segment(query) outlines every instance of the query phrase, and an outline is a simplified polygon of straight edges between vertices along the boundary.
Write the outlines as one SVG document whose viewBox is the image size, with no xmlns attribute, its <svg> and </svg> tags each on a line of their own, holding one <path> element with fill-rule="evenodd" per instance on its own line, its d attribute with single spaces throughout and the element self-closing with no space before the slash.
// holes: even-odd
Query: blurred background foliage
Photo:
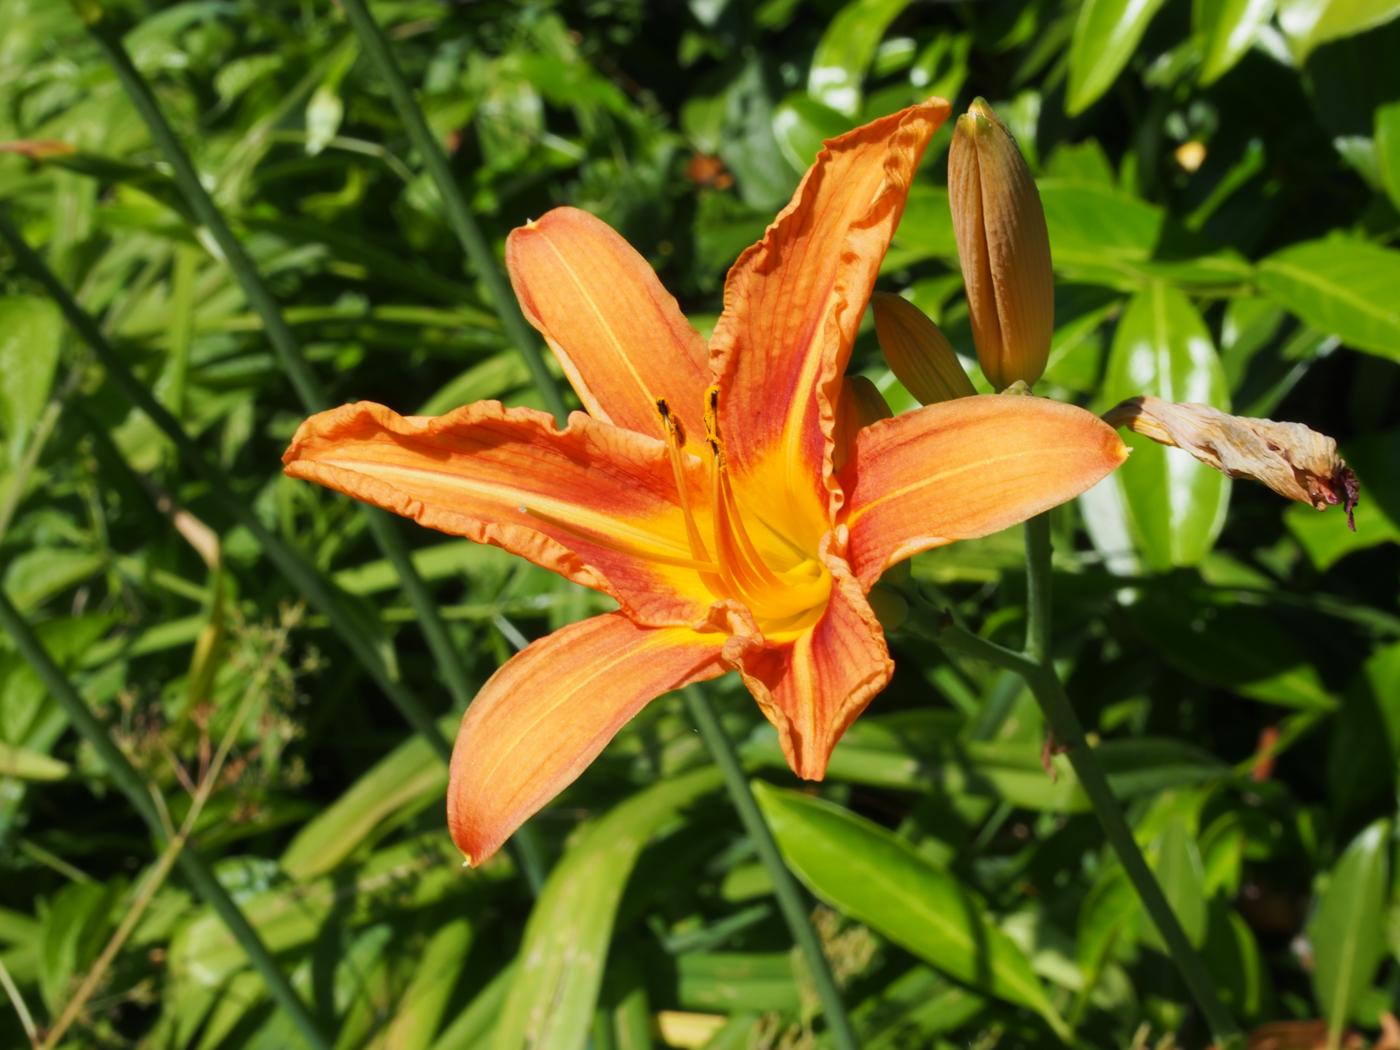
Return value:
<svg viewBox="0 0 1400 1050">
<path fill-rule="evenodd" d="M 561 202 L 600 214 L 649 257 L 691 318 L 713 322 L 725 269 L 781 207 L 825 137 L 929 95 L 989 98 L 1031 159 L 1045 203 L 1058 279 L 1056 341 L 1042 393 L 1100 409 L 1138 392 L 1301 421 L 1338 437 L 1364 488 L 1356 529 L 1144 443 L 1116 476 L 1056 517 L 1056 661 L 1169 898 L 1257 1047 L 1399 1046 L 1400 935 L 1393 821 L 1400 761 L 1400 368 L 1400 4 L 1390 0 L 984 0 L 402 2 L 372 5 L 490 238 Z M 678 698 L 658 700 L 534 826 L 542 893 L 507 857 L 465 873 L 442 826 L 445 771 L 425 739 L 412 735 L 346 646 L 124 398 L 36 284 L 0 248 L 0 582 L 178 823 L 190 819 L 196 841 L 338 1047 L 820 1047 L 817 1003 L 754 857 Z M 784 850 L 820 903 L 815 917 L 865 1047 L 1054 1046 L 1067 1026 L 1082 1047 L 1203 1046 L 1209 1039 L 1061 757 L 1046 777 L 1040 714 L 1017 679 L 895 633 L 896 680 L 838 748 L 825 784 L 796 793 L 772 734 L 732 680 L 713 687 Z M 479 398 L 542 404 L 444 221 L 439 197 L 337 5 L 309 0 L 101 4 L 127 27 L 125 42 L 336 400 L 375 399 L 404 412 L 436 413 Z M 128 365 L 233 479 L 234 494 L 341 590 L 381 654 L 452 732 L 457 718 L 407 603 L 349 500 L 279 477 L 279 454 L 303 413 L 228 267 L 184 206 L 140 118 L 66 3 L 0 0 L 0 203 L 99 324 Z M 20 1047 L 75 1004 L 63 1046 L 285 1047 L 299 1039 L 219 920 L 156 861 L 160 851 L 28 664 L 0 637 L 0 962 L 10 1008 L 0 1011 L 0 1042 Z M 415 530 L 410 543 L 477 685 L 525 641 L 601 607 L 599 599 L 493 549 Z M 973 362 L 945 188 L 946 129 L 926 159 L 880 283 L 923 307 Z M 917 557 L 905 586 L 1015 645 L 1025 619 L 1020 536 L 1013 532 Z M 853 362 L 899 411 L 914 404 L 882 364 L 868 318 Z"/>
</svg>

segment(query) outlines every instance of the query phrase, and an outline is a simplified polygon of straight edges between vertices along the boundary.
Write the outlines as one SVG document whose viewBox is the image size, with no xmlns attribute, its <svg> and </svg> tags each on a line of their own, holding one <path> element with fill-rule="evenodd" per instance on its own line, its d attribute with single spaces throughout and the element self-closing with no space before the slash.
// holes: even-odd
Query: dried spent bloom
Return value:
<svg viewBox="0 0 1400 1050">
<path fill-rule="evenodd" d="M 770 722 L 795 773 L 820 780 L 839 737 L 889 680 L 893 667 L 880 623 L 866 597 L 886 569 L 920 551 L 1001 530 L 1083 492 L 1119 465 L 1127 453 L 1117 433 L 1090 412 L 1037 398 L 970 397 L 853 427 L 842 424 L 843 400 L 855 399 L 855 418 L 881 409 L 844 378 L 857 330 L 924 148 L 949 109 L 935 98 L 829 140 L 788 205 L 728 273 L 721 316 L 707 345 L 643 259 L 603 221 L 571 207 L 555 209 L 509 234 L 505 258 L 522 311 L 552 349 L 584 406 L 561 431 L 548 414 L 486 400 L 434 418 L 402 416 L 366 401 L 318 414 L 301 425 L 284 457 L 286 471 L 451 533 L 499 546 L 615 599 L 619 608 L 565 627 L 524 647 L 484 685 L 461 722 L 451 763 L 447 811 L 454 840 L 473 865 L 488 859 L 520 824 L 571 783 L 635 714 L 660 694 L 736 670 Z"/>
<path fill-rule="evenodd" d="M 1053 328 L 1053 278 L 1049 241 L 1042 204 L 1029 170 L 1011 134 L 980 97 L 957 122 L 949 157 L 948 179 L 951 211 L 977 352 L 984 374 L 998 391 L 1020 379 L 1030 385 L 1041 377 L 1047 362 Z"/>
<path fill-rule="evenodd" d="M 1355 532 L 1354 510 L 1359 498 L 1359 481 L 1338 454 L 1336 440 L 1298 423 L 1234 416 L 1204 404 L 1174 403 L 1146 395 L 1121 402 L 1102 417 L 1114 427 L 1125 427 L 1161 444 L 1182 448 L 1197 459 L 1231 477 L 1257 480 L 1288 499 L 1306 503 L 1320 510 L 1343 503 L 1349 526 Z"/>
<path fill-rule="evenodd" d="M 917 307 L 899 296 L 886 293 L 875 293 L 872 303 L 878 341 L 891 371 L 917 400 L 925 405 L 972 395 L 976 393 L 951 344 L 936 324 Z"/>
</svg>

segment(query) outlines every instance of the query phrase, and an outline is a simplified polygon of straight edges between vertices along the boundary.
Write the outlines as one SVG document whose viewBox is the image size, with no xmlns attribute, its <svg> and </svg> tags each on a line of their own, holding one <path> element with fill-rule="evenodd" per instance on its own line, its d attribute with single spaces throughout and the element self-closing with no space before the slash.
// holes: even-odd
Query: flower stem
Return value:
<svg viewBox="0 0 1400 1050">
<path fill-rule="evenodd" d="M 539 342 L 525 322 L 512 293 L 502 277 L 495 257 L 456 184 L 449 161 L 431 130 L 392 53 L 389 42 L 362 0 L 341 0 L 342 7 L 363 48 L 383 80 L 393 104 L 440 195 L 446 217 L 484 287 L 508 337 L 524 361 L 546 406 L 562 425 L 568 415 L 557 383 L 546 367 L 539 349 Z"/>
<path fill-rule="evenodd" d="M 12 636 L 18 649 L 73 724 L 101 758 L 111 778 L 124 793 L 157 840 L 168 847 L 173 839 L 162 821 L 155 803 L 139 774 L 46 651 L 27 622 L 0 589 L 0 625 Z M 308 1009 L 291 986 L 272 954 L 201 855 L 187 844 L 176 852 L 175 861 L 198 893 L 219 916 L 264 981 L 271 996 L 288 1015 L 311 1047 L 328 1049 L 330 1045 L 320 1031 Z"/>
<path fill-rule="evenodd" d="M 154 142 L 169 163 L 176 186 L 195 217 L 212 238 L 257 316 L 286 376 L 308 413 L 328 408 L 329 400 L 266 283 L 205 187 L 141 73 L 137 70 L 114 27 L 98 16 L 88 24 L 89 32 L 109 61 L 125 91 L 148 128 Z M 377 545 L 395 569 L 446 686 L 459 706 L 469 702 L 473 692 L 467 670 L 437 610 L 429 589 L 414 566 L 407 546 L 391 517 L 377 508 L 363 507 L 368 526 Z"/>
<path fill-rule="evenodd" d="M 1024 680 L 1036 698 L 1056 741 L 1066 749 L 1067 756 L 1107 838 L 1168 948 L 1168 953 L 1217 1041 L 1224 1048 L 1242 1041 L 1241 1030 L 1219 997 L 1213 979 L 1186 934 L 1149 867 L 1091 746 L 1050 659 L 1051 549 L 1048 516 L 1043 514 L 1026 522 L 1026 544 L 1028 579 L 1028 622 L 1026 652 L 1018 653 L 952 624 L 945 625 L 936 634 L 939 644 L 1015 672 Z"/>
<path fill-rule="evenodd" d="M 709 700 L 699 688 L 691 686 L 682 691 L 691 716 L 720 770 L 732 802 L 772 883 L 779 907 L 794 939 L 805 960 L 823 1008 L 832 1045 L 839 1050 L 856 1050 L 859 1045 L 846 1013 L 836 982 L 810 921 L 810 910 L 797 883 L 788 869 L 755 799 L 734 747 Z"/>
</svg>

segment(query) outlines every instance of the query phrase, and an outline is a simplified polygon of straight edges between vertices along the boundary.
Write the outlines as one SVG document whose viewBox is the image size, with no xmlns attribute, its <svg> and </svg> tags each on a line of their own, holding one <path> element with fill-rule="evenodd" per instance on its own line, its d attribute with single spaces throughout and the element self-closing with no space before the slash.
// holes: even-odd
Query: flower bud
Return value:
<svg viewBox="0 0 1400 1050">
<path fill-rule="evenodd" d="M 979 360 L 986 377 L 998 391 L 1019 379 L 1032 385 L 1045 370 L 1053 328 L 1053 274 L 1044 212 L 1031 174 L 1011 135 L 983 99 L 978 98 L 958 120 L 950 152 L 948 182 L 953 223 L 967 295 L 972 330 Z"/>
<path fill-rule="evenodd" d="M 872 300 L 877 338 L 890 369 L 909 392 L 923 405 L 974 395 L 975 389 L 963 369 L 950 343 L 938 327 L 915 305 L 896 295 L 877 293 Z"/>
<path fill-rule="evenodd" d="M 838 470 L 844 465 L 850 446 L 859 430 L 877 421 L 891 417 L 893 413 L 879 390 L 869 378 L 861 375 L 849 375 L 842 378 L 842 388 L 836 408 L 835 441 L 833 452 L 833 467 Z"/>
</svg>

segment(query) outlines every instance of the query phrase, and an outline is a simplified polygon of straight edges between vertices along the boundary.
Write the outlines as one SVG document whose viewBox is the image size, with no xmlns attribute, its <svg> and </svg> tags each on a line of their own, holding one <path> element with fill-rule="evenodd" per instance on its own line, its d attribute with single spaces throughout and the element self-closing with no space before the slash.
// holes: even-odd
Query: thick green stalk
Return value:
<svg viewBox="0 0 1400 1050">
<path fill-rule="evenodd" d="M 692 686 L 684 689 L 683 694 L 692 718 L 719 768 L 732 802 L 774 887 L 774 894 L 795 942 L 805 959 L 823 1007 L 832 1044 L 840 1050 L 856 1050 L 858 1045 L 829 965 L 812 926 L 802 892 L 785 864 L 770 830 L 756 802 L 733 745 L 707 698 L 699 688 Z"/>
<path fill-rule="evenodd" d="M 243 290 L 251 308 L 260 317 L 267 338 L 306 411 L 315 412 L 329 407 L 328 399 L 280 309 L 256 267 L 209 194 L 140 72 L 136 68 L 115 30 L 103 21 L 100 10 L 88 22 L 88 29 L 108 59 L 156 144 L 170 165 L 177 188 L 200 223 L 206 228 Z M 394 521 L 386 513 L 367 506 L 363 508 L 373 539 L 395 568 L 444 681 L 458 705 L 469 703 L 472 693 L 467 671 L 426 585 L 412 563 L 410 553 Z"/>
<path fill-rule="evenodd" d="M 559 389 L 539 351 L 539 342 L 526 323 L 512 293 L 502 277 L 496 259 L 457 186 L 447 158 L 433 134 L 392 53 L 388 40 L 362 0 L 342 0 L 342 6 L 365 52 L 383 80 L 398 115 L 439 192 L 446 217 L 486 291 L 509 338 L 522 357 L 546 405 L 562 424 L 567 414 Z"/>
<path fill-rule="evenodd" d="M 1242 1032 L 1220 999 L 1210 973 L 1189 940 L 1146 861 L 1121 808 L 1089 744 L 1083 728 L 1050 660 L 1051 546 L 1047 514 L 1026 523 L 1028 586 L 1028 637 L 1026 653 L 1017 653 L 955 625 L 944 626 L 936 633 L 939 644 L 1015 672 L 1024 679 L 1039 703 L 1056 741 L 1066 750 L 1067 756 L 1107 838 L 1123 866 L 1141 902 L 1158 929 L 1176 967 L 1218 1043 L 1228 1048 L 1242 1040 Z"/>
<path fill-rule="evenodd" d="M 143 780 L 55 663 L 25 620 L 0 589 L 0 624 L 13 638 L 18 649 L 80 733 L 97 752 L 113 781 L 125 793 L 156 839 L 165 847 L 172 839 Z M 293 990 L 278 963 L 201 855 L 187 844 L 176 854 L 177 863 L 198 894 L 219 916 L 265 982 L 272 997 L 290 1017 L 311 1047 L 328 1049 L 330 1044 L 319 1030 L 309 1010 Z"/>
</svg>

